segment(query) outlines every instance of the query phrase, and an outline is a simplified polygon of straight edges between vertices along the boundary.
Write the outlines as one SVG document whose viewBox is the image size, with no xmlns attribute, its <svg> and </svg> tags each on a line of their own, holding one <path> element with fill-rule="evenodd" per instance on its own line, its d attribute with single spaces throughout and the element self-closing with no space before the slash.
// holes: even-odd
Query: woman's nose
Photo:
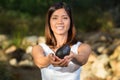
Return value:
<svg viewBox="0 0 120 80">
<path fill-rule="evenodd" d="M 62 18 L 58 18 L 58 23 L 62 23 L 63 22 Z"/>
</svg>

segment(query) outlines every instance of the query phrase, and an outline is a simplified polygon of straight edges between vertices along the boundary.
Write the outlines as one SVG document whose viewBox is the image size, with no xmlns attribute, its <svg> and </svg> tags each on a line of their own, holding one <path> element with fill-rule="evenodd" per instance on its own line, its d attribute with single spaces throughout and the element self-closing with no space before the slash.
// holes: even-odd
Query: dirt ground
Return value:
<svg viewBox="0 0 120 80">
<path fill-rule="evenodd" d="M 13 76 L 15 80 L 41 80 L 41 76 L 40 71 L 37 67 L 12 67 L 11 70 Z"/>
</svg>

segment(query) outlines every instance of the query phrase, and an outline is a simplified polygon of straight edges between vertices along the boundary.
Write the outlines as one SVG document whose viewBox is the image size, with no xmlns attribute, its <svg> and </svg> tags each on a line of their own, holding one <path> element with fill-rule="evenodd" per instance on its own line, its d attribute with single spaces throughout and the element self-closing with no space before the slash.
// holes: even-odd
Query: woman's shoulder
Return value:
<svg viewBox="0 0 120 80">
<path fill-rule="evenodd" d="M 86 52 L 90 53 L 92 50 L 90 45 L 86 43 L 82 43 L 78 48 L 79 51 L 83 51 L 84 50 Z"/>
<path fill-rule="evenodd" d="M 49 46 L 45 43 L 38 43 L 39 46 L 43 47 L 47 47 Z"/>
<path fill-rule="evenodd" d="M 76 42 L 76 43 L 71 46 L 77 46 L 83 43 L 79 41 Z"/>
<path fill-rule="evenodd" d="M 32 45 L 32 50 L 40 49 L 41 51 L 42 47 L 39 45 L 34 45 L 33 47 Z"/>
<path fill-rule="evenodd" d="M 90 48 L 92 47 L 90 45 L 86 43 L 82 43 L 79 47 Z"/>
<path fill-rule="evenodd" d="M 34 51 L 35 50 L 42 50 L 43 52 L 43 48 L 45 45 L 45 43 L 39 43 L 36 45 L 32 46 L 32 50 Z"/>
<path fill-rule="evenodd" d="M 78 48 L 81 43 L 82 42 L 77 42 L 72 45 L 71 46 L 71 51 L 77 54 L 78 52 Z"/>
</svg>

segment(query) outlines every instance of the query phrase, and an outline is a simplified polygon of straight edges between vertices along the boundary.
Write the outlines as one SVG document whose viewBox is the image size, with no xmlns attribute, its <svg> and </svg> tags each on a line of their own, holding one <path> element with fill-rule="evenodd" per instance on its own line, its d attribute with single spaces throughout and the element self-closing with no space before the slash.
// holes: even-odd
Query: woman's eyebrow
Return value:
<svg viewBox="0 0 120 80">
<path fill-rule="evenodd" d="M 52 15 L 52 17 L 57 17 L 59 15 Z"/>
<path fill-rule="evenodd" d="M 53 15 L 53 17 L 58 17 L 60 15 Z M 67 16 L 69 15 L 62 15 L 62 17 Z"/>
<path fill-rule="evenodd" d="M 64 16 L 69 16 L 67 15 L 61 15 Z"/>
</svg>

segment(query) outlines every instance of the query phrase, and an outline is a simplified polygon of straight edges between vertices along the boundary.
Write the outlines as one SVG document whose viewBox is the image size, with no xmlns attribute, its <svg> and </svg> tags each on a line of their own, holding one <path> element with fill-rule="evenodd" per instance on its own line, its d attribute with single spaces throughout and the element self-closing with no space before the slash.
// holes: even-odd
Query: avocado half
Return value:
<svg viewBox="0 0 120 80">
<path fill-rule="evenodd" d="M 70 53 L 70 49 L 71 49 L 69 45 L 67 44 L 65 45 L 64 45 L 57 50 L 55 54 L 57 56 L 62 59 L 67 55 L 71 54 Z"/>
</svg>

